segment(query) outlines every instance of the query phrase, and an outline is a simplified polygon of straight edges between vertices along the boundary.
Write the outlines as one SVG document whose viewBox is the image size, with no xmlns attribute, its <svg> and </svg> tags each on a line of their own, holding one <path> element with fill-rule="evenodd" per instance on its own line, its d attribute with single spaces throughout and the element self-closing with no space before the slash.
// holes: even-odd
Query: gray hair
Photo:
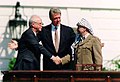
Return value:
<svg viewBox="0 0 120 82">
<path fill-rule="evenodd" d="M 30 27 L 32 23 L 35 22 L 36 22 L 36 18 L 40 18 L 40 17 L 36 15 L 32 15 L 29 20 L 29 25 Z"/>
<path fill-rule="evenodd" d="M 51 8 L 49 12 L 49 17 L 51 21 L 53 14 L 57 14 L 55 13 L 60 14 L 61 14 L 61 13 L 60 9 L 55 7 L 56 8 Z"/>
</svg>

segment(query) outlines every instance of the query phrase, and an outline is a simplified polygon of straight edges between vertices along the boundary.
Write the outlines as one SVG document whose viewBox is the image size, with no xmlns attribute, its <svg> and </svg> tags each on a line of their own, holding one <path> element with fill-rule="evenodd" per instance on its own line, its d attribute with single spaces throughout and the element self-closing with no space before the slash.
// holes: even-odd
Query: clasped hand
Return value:
<svg viewBox="0 0 120 82">
<path fill-rule="evenodd" d="M 18 44 L 17 41 L 13 40 L 12 39 L 10 43 L 8 43 L 8 47 L 13 50 L 17 48 L 18 48 Z M 55 64 L 58 65 L 61 63 L 62 63 L 62 59 L 58 56 L 53 56 L 52 59 Z"/>
<path fill-rule="evenodd" d="M 55 64 L 58 65 L 62 62 L 62 59 L 58 56 L 54 56 L 52 59 Z"/>
</svg>

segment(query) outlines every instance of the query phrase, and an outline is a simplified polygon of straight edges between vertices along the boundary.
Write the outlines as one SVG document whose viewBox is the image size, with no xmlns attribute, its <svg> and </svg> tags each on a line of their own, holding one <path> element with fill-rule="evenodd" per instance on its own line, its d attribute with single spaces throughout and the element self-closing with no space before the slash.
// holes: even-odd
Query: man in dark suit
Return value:
<svg viewBox="0 0 120 82">
<path fill-rule="evenodd" d="M 40 37 L 42 36 L 41 40 L 44 47 L 52 54 L 55 54 L 53 55 L 59 57 L 61 61 L 60 61 L 56 64 L 47 57 L 44 54 L 43 59 L 43 69 L 46 70 L 69 70 L 73 68 L 70 68 L 71 60 L 72 56 L 71 58 L 72 55 L 71 46 L 75 39 L 75 34 L 72 28 L 64 25 L 62 24 L 61 23 L 61 11 L 57 8 L 51 8 L 49 12 L 49 17 L 51 21 L 51 24 L 44 27 L 43 26 L 42 32 L 40 36 Z M 58 34 L 58 50 L 56 50 L 55 45 L 55 35 L 54 35 L 56 30 L 57 28 Z"/>
<path fill-rule="evenodd" d="M 38 36 L 37 38 L 37 33 L 42 30 L 42 21 L 40 17 L 35 15 L 34 15 L 30 18 L 29 22 L 29 26 L 28 30 L 25 31 L 22 35 L 18 43 L 18 53 L 15 65 L 14 66 L 14 70 L 40 70 L 40 63 L 39 65 L 40 55 L 41 53 L 45 55 L 47 58 L 55 62 L 56 58 L 41 45 L 39 43 Z"/>
<path fill-rule="evenodd" d="M 70 70 L 72 69 L 71 66 L 72 53 L 71 46 L 75 39 L 75 34 L 72 28 L 68 26 L 66 26 L 62 24 L 61 23 L 61 11 L 57 8 L 51 8 L 49 12 L 49 16 L 51 21 L 51 24 L 46 26 L 42 28 L 42 32 L 39 32 L 38 35 L 39 41 L 41 41 L 43 45 L 49 52 L 55 56 L 56 56 L 55 63 L 49 58 L 45 55 L 43 55 L 43 70 Z M 56 50 L 55 43 L 56 43 L 55 40 L 55 34 L 54 36 L 56 29 L 58 33 L 58 46 Z"/>
</svg>

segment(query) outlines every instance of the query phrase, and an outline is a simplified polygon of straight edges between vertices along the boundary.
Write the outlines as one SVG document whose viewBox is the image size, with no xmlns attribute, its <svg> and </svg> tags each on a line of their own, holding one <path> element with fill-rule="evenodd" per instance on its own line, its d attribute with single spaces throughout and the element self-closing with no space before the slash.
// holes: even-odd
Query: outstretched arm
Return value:
<svg viewBox="0 0 120 82">
<path fill-rule="evenodd" d="M 18 42 L 15 40 L 10 40 L 12 41 L 8 43 L 8 47 L 13 50 L 18 48 Z"/>
</svg>

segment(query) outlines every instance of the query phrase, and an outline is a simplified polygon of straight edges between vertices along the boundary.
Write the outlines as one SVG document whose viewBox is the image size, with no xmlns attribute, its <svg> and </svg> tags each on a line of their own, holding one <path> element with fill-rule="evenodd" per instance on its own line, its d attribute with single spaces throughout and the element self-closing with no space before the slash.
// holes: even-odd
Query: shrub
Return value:
<svg viewBox="0 0 120 82">
<path fill-rule="evenodd" d="M 16 61 L 16 60 L 15 56 L 14 58 L 11 58 L 9 63 L 8 68 L 9 70 L 13 70 L 14 65 Z"/>
</svg>

